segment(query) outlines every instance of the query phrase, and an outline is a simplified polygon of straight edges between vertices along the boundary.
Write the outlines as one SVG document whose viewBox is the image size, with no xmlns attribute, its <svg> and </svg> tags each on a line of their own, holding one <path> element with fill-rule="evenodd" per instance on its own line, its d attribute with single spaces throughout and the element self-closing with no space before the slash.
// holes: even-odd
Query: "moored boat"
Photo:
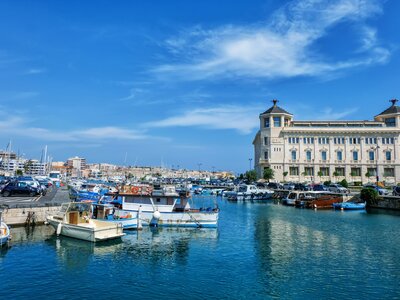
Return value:
<svg viewBox="0 0 400 300">
<path fill-rule="evenodd" d="M 366 207 L 366 203 L 364 202 L 360 203 L 352 202 L 340 202 L 338 203 L 333 203 L 332 205 L 334 209 L 349 210 L 364 210 Z"/>
<path fill-rule="evenodd" d="M 0 211 L 0 247 L 4 246 L 2 245 L 7 245 L 8 242 L 11 238 L 10 230 L 6 223 L 2 221 L 2 211 Z"/>
<path fill-rule="evenodd" d="M 186 191 L 182 191 L 178 193 L 173 185 L 156 186 L 142 185 L 136 186 L 124 186 L 120 188 L 119 194 L 115 196 L 120 203 L 120 208 L 126 212 L 130 212 L 134 215 L 138 214 L 138 218 L 142 221 L 143 226 L 167 226 L 190 227 L 217 227 L 219 214 L 219 209 L 217 206 L 211 207 L 192 208 L 189 203 L 190 194 Z"/>
<path fill-rule="evenodd" d="M 61 207 L 60 211 L 56 215 L 51 215 L 46 217 L 47 222 L 56 230 L 57 235 L 62 235 L 92 242 L 97 242 L 112 239 L 121 238 L 124 234 L 122 224 L 118 223 L 112 223 L 100 220 L 91 219 L 92 213 L 92 208 L 91 203 L 77 202 L 72 202 L 70 203 L 64 203 Z"/>
</svg>

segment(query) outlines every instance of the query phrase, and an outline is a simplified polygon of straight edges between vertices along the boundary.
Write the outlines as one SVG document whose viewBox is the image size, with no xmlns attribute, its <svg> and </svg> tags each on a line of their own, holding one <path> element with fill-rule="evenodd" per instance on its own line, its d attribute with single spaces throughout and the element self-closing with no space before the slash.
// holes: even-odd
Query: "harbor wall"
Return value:
<svg viewBox="0 0 400 300">
<path fill-rule="evenodd" d="M 367 202 L 367 207 L 370 208 L 374 208 L 390 210 L 400 210 L 400 197 L 394 196 L 381 196 L 376 199 L 368 201 Z"/>
<path fill-rule="evenodd" d="M 46 215 L 50 214 L 54 214 L 60 210 L 60 206 L 55 206 L 36 207 L 22 208 L 8 208 L 3 211 L 3 219 L 6 224 L 13 226 L 20 226 L 28 224 L 32 224 L 32 220 L 36 224 L 44 224 L 46 217 Z"/>
</svg>

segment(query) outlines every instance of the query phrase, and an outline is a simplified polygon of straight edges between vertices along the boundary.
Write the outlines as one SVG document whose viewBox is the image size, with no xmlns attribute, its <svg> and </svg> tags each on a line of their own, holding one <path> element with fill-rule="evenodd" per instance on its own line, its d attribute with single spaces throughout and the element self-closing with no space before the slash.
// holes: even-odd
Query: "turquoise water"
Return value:
<svg viewBox="0 0 400 300">
<path fill-rule="evenodd" d="M 37 226 L 32 232 L 21 228 L 13 229 L 13 240 L 10 249 L 0 251 L 0 299 L 165 299 L 263 299 L 276 298 L 299 299 L 355 298 L 359 299 L 400 298 L 400 264 L 400 216 L 396 215 L 353 212 L 320 211 L 304 210 L 273 204 L 239 204 L 218 200 L 221 211 L 219 229 L 178 229 L 146 228 L 140 232 L 130 231 L 121 241 L 97 245 L 68 238 L 56 238 L 51 227 Z"/>
</svg>

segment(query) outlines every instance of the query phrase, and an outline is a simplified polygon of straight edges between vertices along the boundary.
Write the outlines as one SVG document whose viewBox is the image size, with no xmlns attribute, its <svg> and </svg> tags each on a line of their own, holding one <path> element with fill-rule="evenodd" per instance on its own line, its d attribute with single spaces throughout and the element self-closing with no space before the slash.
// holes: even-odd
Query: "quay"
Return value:
<svg viewBox="0 0 400 300">
<path fill-rule="evenodd" d="M 70 201 L 68 191 L 66 187 L 54 188 L 48 191 L 48 192 L 45 196 L 33 197 L 0 197 L 0 206 L 3 210 L 3 216 L 4 220 L 8 225 L 15 226 L 19 226 L 41 224 L 45 223 L 46 214 L 52 214 L 58 211 L 62 203 Z"/>
</svg>

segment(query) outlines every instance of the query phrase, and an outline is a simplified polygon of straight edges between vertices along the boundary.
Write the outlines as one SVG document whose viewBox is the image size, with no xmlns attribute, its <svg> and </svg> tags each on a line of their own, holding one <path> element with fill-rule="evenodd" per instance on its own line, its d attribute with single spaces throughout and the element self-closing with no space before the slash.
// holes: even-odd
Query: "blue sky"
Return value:
<svg viewBox="0 0 400 300">
<path fill-rule="evenodd" d="M 48 144 L 50 154 L 56 162 L 76 155 L 86 157 L 89 162 L 107 162 L 134 165 L 161 165 L 197 169 L 200 162 L 202 169 L 242 172 L 249 168 L 249 158 L 253 156 L 252 142 L 258 126 L 258 115 L 271 106 L 271 99 L 278 98 L 280 106 L 294 114 L 296 119 L 370 119 L 390 105 L 388 100 L 399 97 L 399 55 L 400 1 L 346 0 L 313 0 L 283 1 L 279 0 L 219 1 L 150 0 L 146 1 L 0 1 L 0 148 L 5 148 L 11 138 L 14 150 L 33 158 L 39 158 L 43 147 Z"/>
</svg>

